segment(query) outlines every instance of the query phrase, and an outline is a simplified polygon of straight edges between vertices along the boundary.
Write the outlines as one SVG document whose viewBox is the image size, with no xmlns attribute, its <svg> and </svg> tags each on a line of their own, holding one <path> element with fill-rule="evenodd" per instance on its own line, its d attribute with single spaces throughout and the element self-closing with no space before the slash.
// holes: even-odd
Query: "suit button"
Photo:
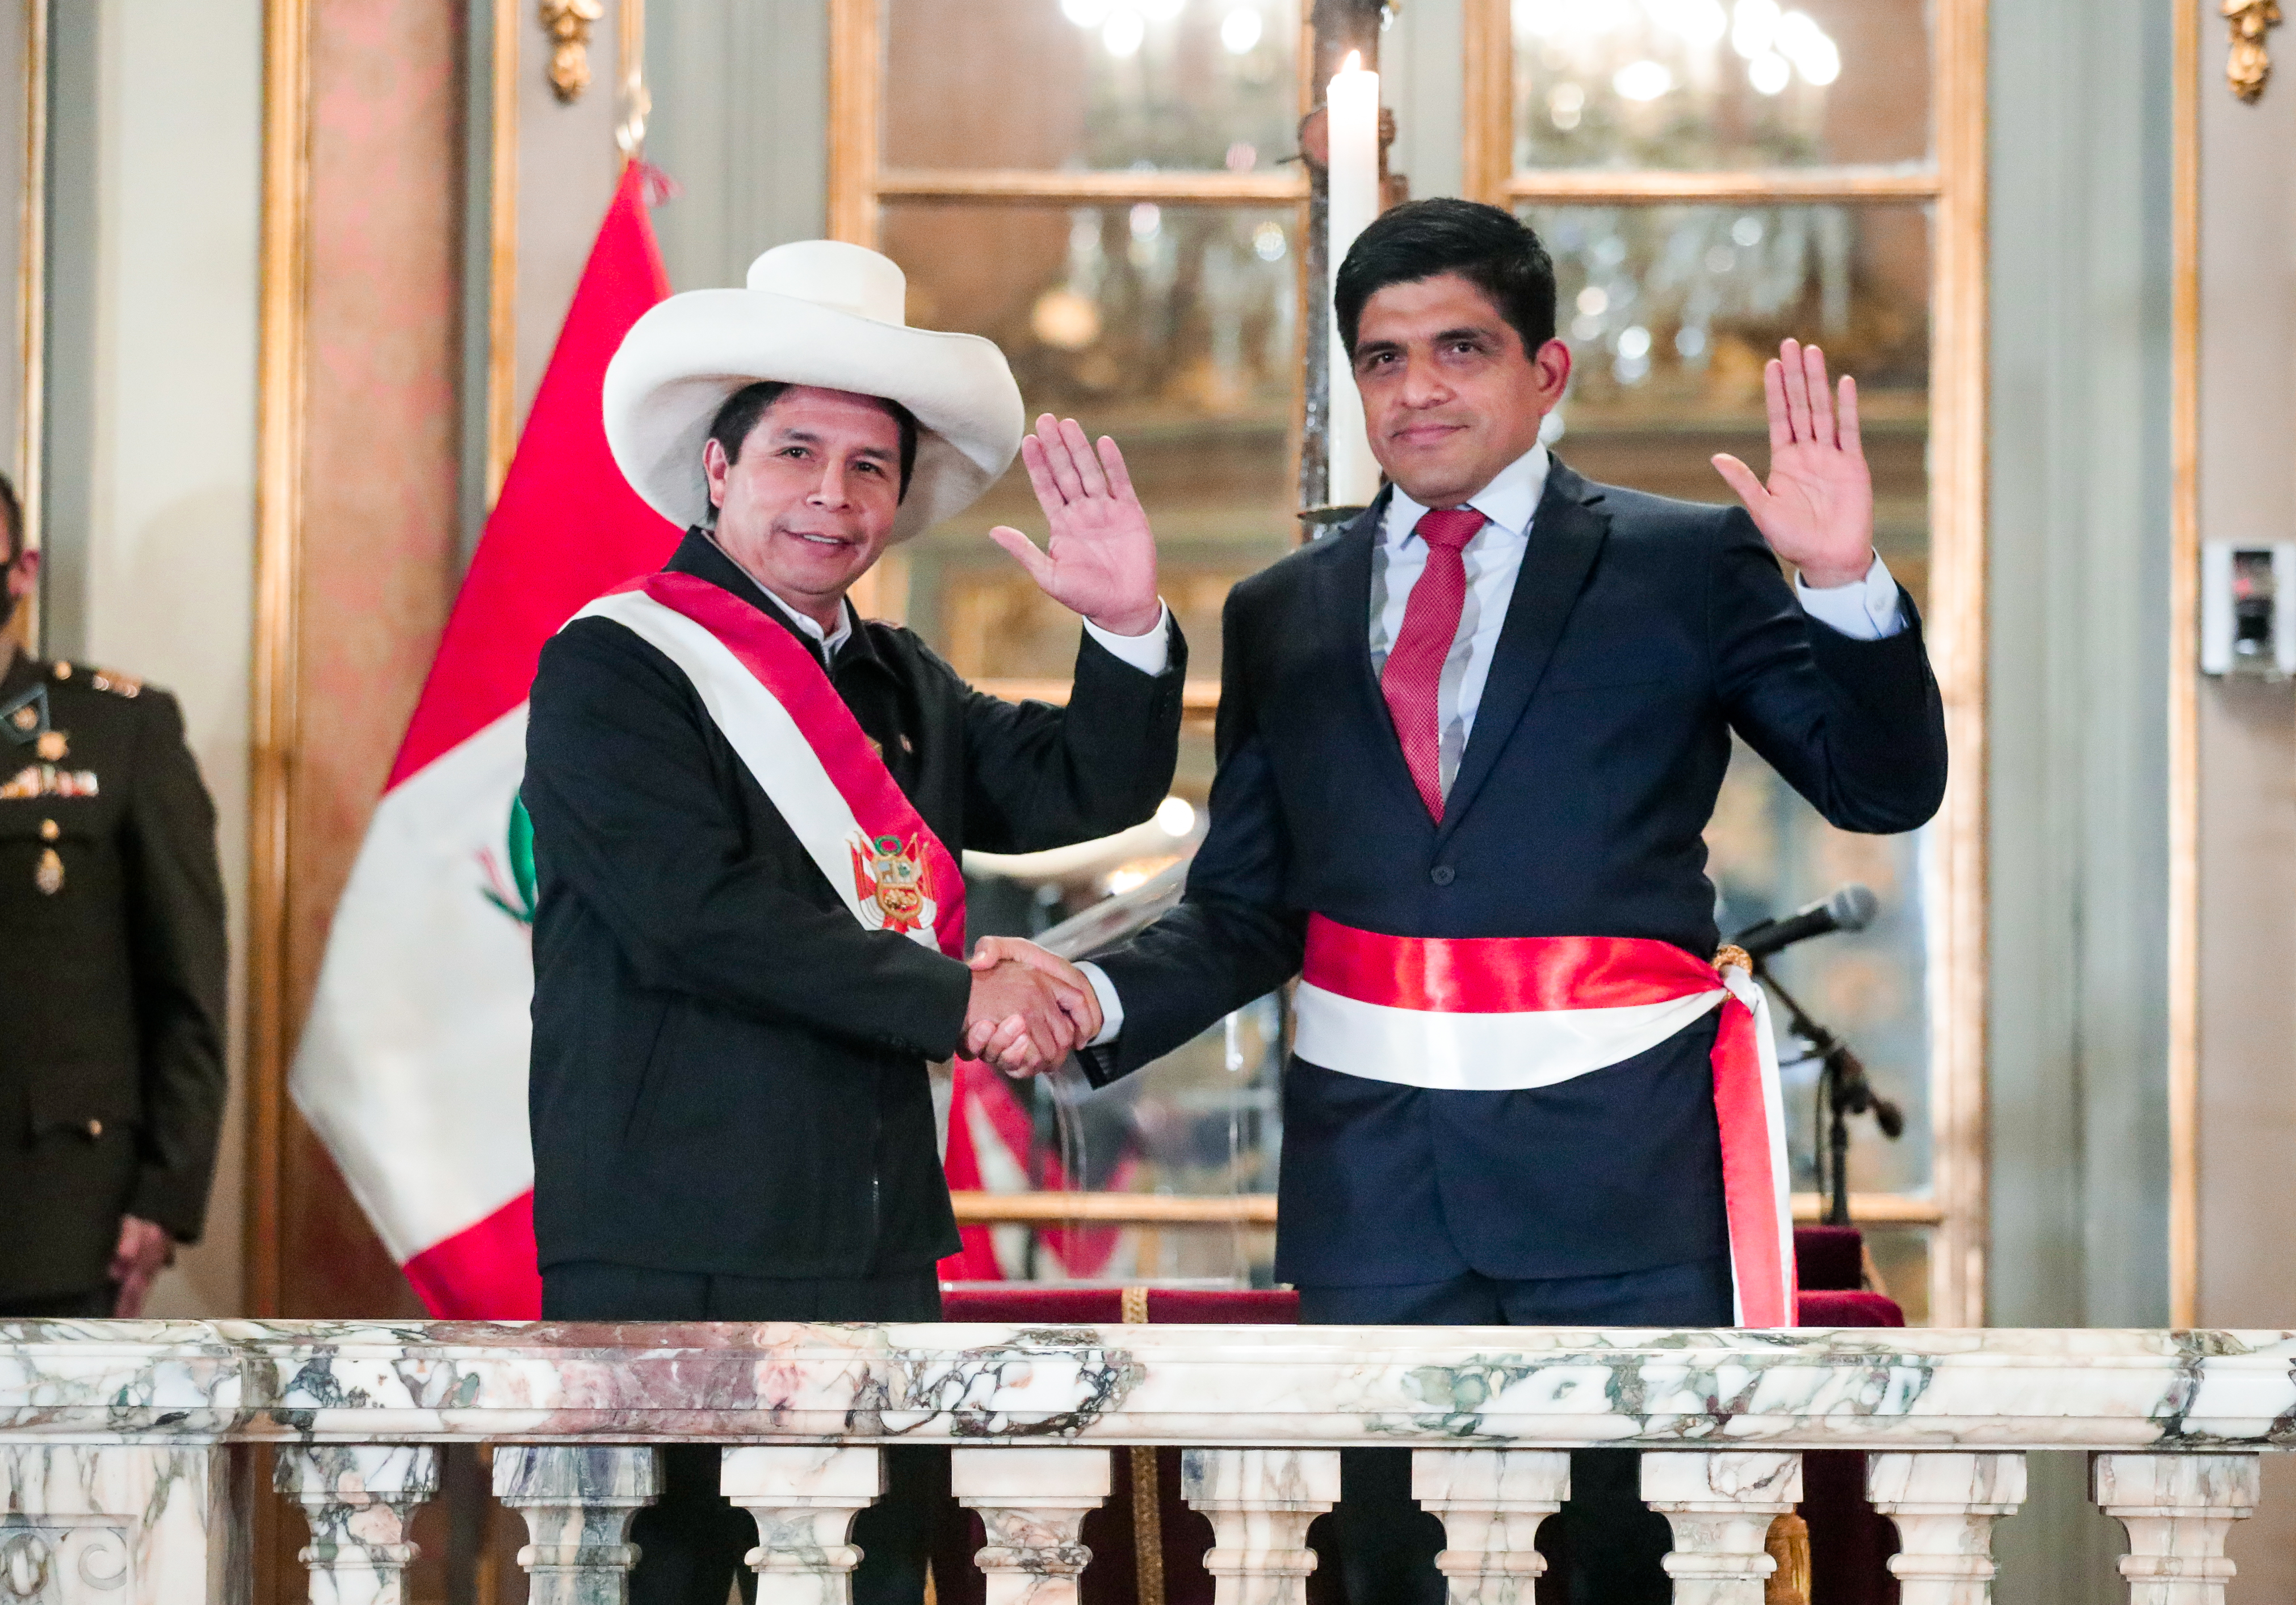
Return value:
<svg viewBox="0 0 2296 1605">
<path fill-rule="evenodd" d="M 1452 884 L 1456 874 L 1452 867 L 1445 865 L 1438 865 L 1431 870 L 1431 879 L 1437 886 L 1447 886 Z"/>
<path fill-rule="evenodd" d="M 40 839 L 46 842 L 53 842 L 60 837 L 60 827 L 53 819 L 44 819 L 41 823 L 39 829 Z"/>
<path fill-rule="evenodd" d="M 92 1140 L 101 1139 L 103 1132 L 103 1124 L 100 1119 L 91 1118 L 86 1124 L 86 1130 L 87 1137 Z"/>
</svg>

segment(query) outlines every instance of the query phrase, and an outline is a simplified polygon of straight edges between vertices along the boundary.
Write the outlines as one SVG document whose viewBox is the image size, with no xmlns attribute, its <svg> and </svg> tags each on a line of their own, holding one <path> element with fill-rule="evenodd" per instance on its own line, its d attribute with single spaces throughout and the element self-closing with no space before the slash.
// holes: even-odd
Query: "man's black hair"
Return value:
<svg viewBox="0 0 2296 1605">
<path fill-rule="evenodd" d="M 0 568 L 12 567 L 22 555 L 25 545 L 25 532 L 20 502 L 12 482 L 4 473 L 0 473 L 0 514 L 4 514 L 7 531 L 7 556 L 4 564 L 0 564 Z"/>
<path fill-rule="evenodd" d="M 1345 347 L 1352 357 L 1363 309 L 1375 292 L 1390 285 L 1455 273 L 1480 287 L 1521 337 L 1528 355 L 1555 336 L 1556 287 L 1553 260 L 1533 231 L 1513 214 L 1495 206 L 1443 196 L 1407 202 L 1381 215 L 1356 238 L 1335 276 L 1334 306 Z"/>
<path fill-rule="evenodd" d="M 747 385 L 727 398 L 712 420 L 708 438 L 717 441 L 725 452 L 729 464 L 738 461 L 740 449 L 767 409 L 793 385 L 790 383 L 762 381 Z M 899 428 L 899 495 L 904 501 L 914 470 L 920 425 L 906 407 L 890 399 L 881 399 Z"/>
</svg>

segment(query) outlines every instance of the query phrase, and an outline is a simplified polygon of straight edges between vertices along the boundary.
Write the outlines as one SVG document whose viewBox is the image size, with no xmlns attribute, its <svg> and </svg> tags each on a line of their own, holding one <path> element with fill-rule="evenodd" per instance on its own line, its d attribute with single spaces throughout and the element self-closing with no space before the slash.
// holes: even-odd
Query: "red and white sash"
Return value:
<svg viewBox="0 0 2296 1605">
<path fill-rule="evenodd" d="M 1439 1091 L 1502 1091 L 1547 1086 L 1620 1062 L 1664 1041 L 1718 1005 L 1723 1013 L 1711 1057 L 1738 1325 L 1755 1328 L 1794 1325 L 1796 1284 L 1784 1118 L 1777 1064 L 1765 995 L 1742 963 L 1709 964 L 1668 942 L 1640 938 L 1403 938 L 1361 931 L 1315 915 L 1309 919 L 1303 975 L 1297 992 L 1295 1052 L 1303 1061 L 1343 1074 Z"/>
<path fill-rule="evenodd" d="M 859 923 L 866 929 L 894 931 L 956 959 L 964 957 L 964 885 L 958 864 L 906 797 L 815 658 L 782 625 L 721 588 L 693 575 L 657 572 L 590 602 L 576 617 L 610 618 L 655 646 L 688 677 L 713 721 Z"/>
</svg>

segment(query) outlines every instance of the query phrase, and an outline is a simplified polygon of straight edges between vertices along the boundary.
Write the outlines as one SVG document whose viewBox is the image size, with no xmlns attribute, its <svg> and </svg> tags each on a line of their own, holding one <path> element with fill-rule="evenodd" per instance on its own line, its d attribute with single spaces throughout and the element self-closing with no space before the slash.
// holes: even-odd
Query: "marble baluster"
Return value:
<svg viewBox="0 0 2296 1605">
<path fill-rule="evenodd" d="M 959 1502 L 981 1513 L 987 1542 L 975 1559 L 986 1579 L 986 1605 L 1078 1605 L 1078 1579 L 1092 1552 L 1078 1540 L 1083 1519 L 1106 1501 L 1112 1485 L 1110 1453 L 1106 1449 L 1054 1448 L 958 1449 L 952 1452 L 952 1489 Z"/>
<path fill-rule="evenodd" d="M 1336 1450 L 1190 1449 L 1183 1459 L 1183 1491 L 1188 1503 L 1211 1520 L 1216 1546 L 1207 1552 L 1203 1563 L 1215 1579 L 1215 1605 L 1305 1605 L 1305 1579 L 1316 1568 L 1316 1558 L 1304 1543 L 1310 1522 L 1338 1502 L 1341 1459 Z"/>
<path fill-rule="evenodd" d="M 2236 1568 L 2224 1552 L 2231 1524 L 2251 1514 L 2259 1496 L 2259 1463 L 2256 1454 L 2098 1453 L 2091 1461 L 2091 1494 L 2097 1506 L 2121 1524 L 2129 1539 L 2129 1552 L 2120 1562 L 2120 1575 L 2128 1580 L 2129 1605 L 2224 1605 L 2226 1584 Z"/>
<path fill-rule="evenodd" d="M 0 1439 L 0 1598 L 33 1605 L 217 1605 L 250 1597 L 245 1525 L 235 1505 L 230 1450 L 214 1444 L 101 1444 Z"/>
<path fill-rule="evenodd" d="M 1682 1452 L 1645 1452 L 1641 1463 L 1641 1489 L 1646 1504 L 1666 1515 L 1674 1533 L 1674 1550 L 1663 1559 L 1665 1569 L 1673 1579 L 1675 1605 L 1763 1605 L 1766 1581 L 1776 1564 L 1767 1552 L 1766 1537 L 1774 1518 L 1792 1510 L 1801 1498 L 1800 1456 L 1792 1453 L 1746 1451 Z"/>
<path fill-rule="evenodd" d="M 1534 1546 L 1538 1528 L 1569 1496 L 1569 1454 L 1559 1451 L 1418 1450 L 1413 1455 L 1413 1495 L 1423 1509 L 1442 1519 L 1447 1546 L 1437 1556 L 1436 1566 L 1448 1578 L 1449 1605 L 1532 1605 L 1536 1581 L 1546 1569 L 1545 1559 Z"/>
<path fill-rule="evenodd" d="M 759 1545 L 747 1553 L 746 1563 L 758 1574 L 758 1605 L 850 1605 L 850 1576 L 863 1552 L 849 1541 L 856 1515 L 880 1498 L 885 1488 L 882 1452 L 876 1448 L 827 1445 L 729 1446 L 722 1456 L 721 1489 L 733 1503 L 750 1510 L 758 1527 Z"/>
<path fill-rule="evenodd" d="M 1887 1564 L 1901 1584 L 1901 1605 L 1989 1605 L 1996 1568 L 1990 1552 L 1994 1522 L 2014 1512 L 2024 1501 L 2028 1486 L 2024 1456 L 2017 1453 L 1886 1453 L 1867 1455 L 1867 1496 L 1876 1510 L 1895 1521 L 1900 1550 Z"/>
<path fill-rule="evenodd" d="M 312 1540 L 298 1557 L 308 1568 L 311 1605 L 401 1605 L 406 1570 L 419 1552 L 406 1535 L 414 1511 L 438 1491 L 437 1451 L 421 1444 L 378 1445 L 301 1444 L 281 1447 L 275 1462 L 274 1488 L 303 1507 Z"/>
<path fill-rule="evenodd" d="M 501 1445 L 494 1453 L 492 1477 L 495 1495 L 501 1503 L 521 1512 L 531 1541 L 518 1552 L 517 1561 L 529 1575 L 529 1605 L 625 1605 L 630 1572 L 640 1553 L 627 1540 L 631 1523 L 641 1508 L 653 1502 L 660 1492 L 658 1451 L 644 1446 L 575 1445 Z"/>
</svg>

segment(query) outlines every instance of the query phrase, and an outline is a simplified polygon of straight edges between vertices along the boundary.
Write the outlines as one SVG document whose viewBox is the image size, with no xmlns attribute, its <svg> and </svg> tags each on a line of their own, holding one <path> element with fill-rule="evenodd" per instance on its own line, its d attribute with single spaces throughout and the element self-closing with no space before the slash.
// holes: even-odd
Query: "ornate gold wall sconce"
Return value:
<svg viewBox="0 0 2296 1605">
<path fill-rule="evenodd" d="M 587 53 L 593 26 L 603 17 L 603 0 L 540 0 L 540 21 L 554 44 L 547 75 L 559 101 L 570 103 L 577 100 L 591 81 Z"/>
<path fill-rule="evenodd" d="M 2268 32 L 2284 20 L 2279 0 L 2222 0 L 2221 13 L 2230 27 L 2230 42 L 2226 77 L 2232 91 L 2243 103 L 2254 103 L 2261 97 L 2271 70 L 2267 42 Z"/>
</svg>

